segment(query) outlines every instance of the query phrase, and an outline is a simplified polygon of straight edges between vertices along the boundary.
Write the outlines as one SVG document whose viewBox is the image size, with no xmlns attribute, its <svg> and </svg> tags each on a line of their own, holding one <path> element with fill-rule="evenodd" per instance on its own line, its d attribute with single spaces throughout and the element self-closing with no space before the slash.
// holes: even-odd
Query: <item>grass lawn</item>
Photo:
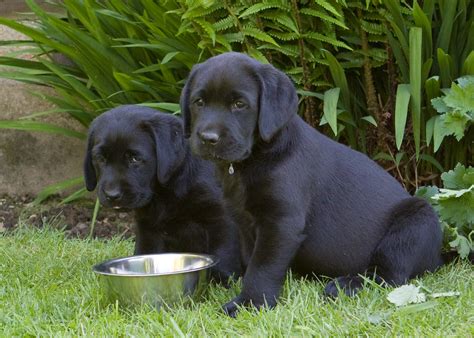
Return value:
<svg viewBox="0 0 474 338">
<path fill-rule="evenodd" d="M 398 309 L 385 298 L 390 291 L 371 284 L 355 298 L 343 297 L 335 301 L 326 300 L 322 296 L 323 283 L 288 277 L 280 303 L 273 311 L 242 310 L 237 319 L 231 319 L 221 313 L 220 306 L 238 293 L 238 285 L 229 290 L 215 286 L 210 288 L 204 301 L 170 310 L 166 309 L 158 311 L 145 307 L 130 311 L 123 310 L 114 305 L 102 304 L 98 280 L 91 270 L 92 265 L 105 259 L 128 255 L 132 250 L 132 242 L 115 239 L 110 241 L 66 239 L 61 232 L 49 229 L 39 230 L 22 226 L 17 232 L 0 235 L 0 336 L 120 336 L 290 336 L 441 336 L 455 336 L 466 337 L 474 335 L 474 268 L 470 263 L 458 262 L 444 267 L 434 274 L 425 276 L 412 282 L 435 292 L 457 291 L 461 293 L 459 297 L 429 298 L 428 302 Z"/>
</svg>

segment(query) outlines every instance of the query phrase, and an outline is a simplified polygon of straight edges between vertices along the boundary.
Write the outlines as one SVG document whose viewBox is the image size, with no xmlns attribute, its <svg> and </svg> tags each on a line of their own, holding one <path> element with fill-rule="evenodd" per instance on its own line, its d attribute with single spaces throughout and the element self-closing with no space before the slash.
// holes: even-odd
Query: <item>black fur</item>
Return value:
<svg viewBox="0 0 474 338">
<path fill-rule="evenodd" d="M 382 279 L 391 284 L 398 285 L 419 274 L 436 269 L 440 265 L 441 231 L 437 216 L 429 204 L 408 194 L 397 181 L 366 156 L 328 138 L 305 123 L 297 114 L 297 101 L 295 88 L 284 73 L 239 53 L 227 53 L 211 58 L 193 69 L 181 97 L 182 110 L 192 149 L 197 154 L 216 162 L 226 197 L 230 200 L 236 214 L 241 232 L 241 247 L 246 268 L 241 294 L 224 306 L 224 310 L 234 317 L 238 305 L 275 306 L 288 267 L 299 273 L 339 277 L 326 288 L 327 295 L 337 296 L 339 288 L 351 296 L 362 286 L 361 273 L 377 273 L 376 281 Z M 205 136 L 210 134 L 214 135 L 212 143 Z M 235 173 L 228 174 L 231 163 Z"/>
<path fill-rule="evenodd" d="M 136 235 L 135 254 L 144 254 L 168 252 L 182 252 L 209 253 L 218 256 L 221 261 L 212 272 L 213 278 L 226 282 L 231 275 L 238 276 L 241 270 L 239 253 L 237 227 L 224 207 L 222 191 L 214 177 L 214 165 L 191 155 L 188 142 L 184 139 L 182 121 L 177 117 L 144 107 L 132 105 L 124 105 L 106 112 L 95 119 L 89 130 L 88 146 L 84 163 L 84 169 L 87 189 L 91 191 L 98 185 L 98 196 L 102 204 L 108 207 L 118 207 L 134 209 L 136 221 Z M 117 194 L 116 198 L 110 199 L 113 194 Z"/>
</svg>

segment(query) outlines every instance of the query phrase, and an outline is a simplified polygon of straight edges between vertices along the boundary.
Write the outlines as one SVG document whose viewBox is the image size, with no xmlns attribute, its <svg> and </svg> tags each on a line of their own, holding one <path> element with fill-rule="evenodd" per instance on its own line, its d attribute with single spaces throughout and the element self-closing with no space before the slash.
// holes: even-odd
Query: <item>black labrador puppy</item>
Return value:
<svg viewBox="0 0 474 338">
<path fill-rule="evenodd" d="M 215 254 L 221 261 L 211 273 L 215 280 L 226 282 L 229 277 L 239 275 L 241 269 L 237 227 L 224 206 L 222 192 L 214 175 L 214 164 L 195 157 L 190 152 L 188 142 L 184 139 L 182 120 L 174 116 L 145 107 L 133 105 L 125 105 L 105 112 L 94 120 L 89 130 L 88 144 L 84 164 L 86 187 L 90 192 L 98 186 L 98 197 L 103 206 L 134 209 L 136 221 L 136 232 L 135 255 L 168 252 L 186 252 Z"/>
<path fill-rule="evenodd" d="M 240 53 L 225 53 L 193 67 L 181 96 L 181 110 L 184 115 L 185 135 L 190 138 L 193 152 L 216 163 L 226 198 L 230 199 L 238 218 L 245 271 L 241 293 L 223 307 L 229 315 L 235 316 L 238 305 L 274 306 L 289 266 L 298 273 L 336 277 L 325 289 L 326 294 L 336 297 L 340 290 L 350 296 L 362 287 L 363 280 L 358 274 L 377 273 L 377 278 L 393 285 L 403 284 L 409 279 L 426 271 L 432 271 L 440 265 L 441 231 L 437 216 L 429 204 L 421 199 L 410 196 L 397 181 L 366 156 L 328 138 L 305 123 L 297 114 L 298 98 L 293 84 L 283 72 Z"/>
</svg>

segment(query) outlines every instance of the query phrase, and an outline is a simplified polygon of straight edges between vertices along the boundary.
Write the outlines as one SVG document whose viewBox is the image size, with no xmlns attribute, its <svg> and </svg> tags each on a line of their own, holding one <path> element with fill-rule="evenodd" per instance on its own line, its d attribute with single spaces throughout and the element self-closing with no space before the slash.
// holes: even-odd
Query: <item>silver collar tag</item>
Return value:
<svg viewBox="0 0 474 338">
<path fill-rule="evenodd" d="M 235 171 L 234 170 L 233 165 L 231 162 L 228 170 L 229 175 L 233 175 Z"/>
</svg>

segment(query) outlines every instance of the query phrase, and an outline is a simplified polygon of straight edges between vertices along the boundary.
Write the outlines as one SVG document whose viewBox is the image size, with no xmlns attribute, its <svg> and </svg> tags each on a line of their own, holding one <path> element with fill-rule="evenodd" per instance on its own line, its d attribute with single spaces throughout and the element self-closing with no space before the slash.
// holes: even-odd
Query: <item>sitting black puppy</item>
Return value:
<svg viewBox="0 0 474 338">
<path fill-rule="evenodd" d="M 340 288 L 351 296 L 361 287 L 363 281 L 358 274 L 376 273 L 380 278 L 393 285 L 401 284 L 425 271 L 432 271 L 440 265 L 441 230 L 437 216 L 429 204 L 421 199 L 410 196 L 398 182 L 368 157 L 326 137 L 304 122 L 297 114 L 298 98 L 294 86 L 285 74 L 270 65 L 264 65 L 243 54 L 225 53 L 193 67 L 181 96 L 181 109 L 184 115 L 185 131 L 191 142 L 191 148 L 195 153 L 216 163 L 225 194 L 237 215 L 242 238 L 241 246 L 246 267 L 241 294 L 223 307 L 228 314 L 234 316 L 238 305 L 275 306 L 287 269 L 291 267 L 298 273 L 337 277 L 326 288 L 327 295 L 336 296 Z"/>
<path fill-rule="evenodd" d="M 183 128 L 181 119 L 149 108 L 133 105 L 125 105 L 105 112 L 94 120 L 89 130 L 88 144 L 84 164 L 86 187 L 90 192 L 98 185 L 98 197 L 103 206 L 134 209 L 136 221 L 136 232 L 135 255 L 168 252 L 181 252 L 208 253 L 216 255 L 221 261 L 210 273 L 215 280 L 226 282 L 230 276 L 238 276 L 241 270 L 237 227 L 223 205 L 222 192 L 214 177 L 214 167 L 212 163 L 191 156 L 187 141 L 183 138 Z"/>
</svg>

